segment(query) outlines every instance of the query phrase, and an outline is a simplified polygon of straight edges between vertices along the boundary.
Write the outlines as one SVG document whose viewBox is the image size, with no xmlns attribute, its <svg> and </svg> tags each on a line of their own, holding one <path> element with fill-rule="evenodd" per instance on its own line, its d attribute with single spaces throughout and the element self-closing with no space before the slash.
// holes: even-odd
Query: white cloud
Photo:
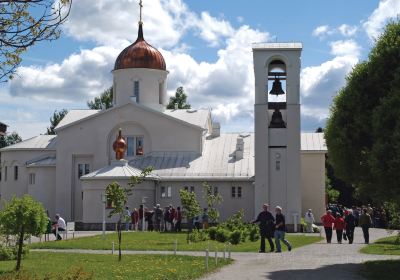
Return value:
<svg viewBox="0 0 400 280">
<path fill-rule="evenodd" d="M 381 0 L 378 7 L 373 12 L 366 22 L 363 23 L 363 27 L 371 40 L 375 39 L 379 36 L 381 32 L 383 27 L 384 27 L 388 20 L 396 18 L 400 15 L 400 0 Z"/>
<path fill-rule="evenodd" d="M 335 55 L 336 56 L 349 56 L 358 57 L 360 56 L 361 48 L 354 40 L 338 40 L 340 41 L 335 41 L 330 43 L 331 49 L 331 54 Z"/>
<path fill-rule="evenodd" d="M 211 16 L 208 12 L 201 12 L 201 18 L 197 21 L 196 25 L 200 30 L 200 37 L 206 41 L 212 46 L 219 46 L 221 38 L 230 36 L 233 34 L 234 30 L 230 24 L 230 23 L 224 20 L 220 20 L 216 18 Z"/>
<path fill-rule="evenodd" d="M 81 50 L 80 53 L 71 55 L 60 64 L 50 64 L 43 67 L 30 66 L 28 67 L 19 67 L 17 71 L 17 77 L 10 81 L 10 93 L 14 96 L 28 97 L 38 100 L 43 99 L 47 100 L 68 101 L 83 101 L 96 96 L 111 85 L 111 71 L 119 50 L 112 47 L 104 47 L 97 47 L 91 50 Z"/>
<path fill-rule="evenodd" d="M 343 24 L 338 27 L 338 31 L 344 36 L 347 37 L 351 37 L 355 35 L 358 30 L 358 28 L 357 26 L 353 26 L 345 24 Z"/>
<path fill-rule="evenodd" d="M 329 26 L 327 25 L 322 25 L 317 27 L 313 30 L 312 35 L 316 37 L 322 37 L 326 35 L 328 35 L 332 32 Z"/>
</svg>

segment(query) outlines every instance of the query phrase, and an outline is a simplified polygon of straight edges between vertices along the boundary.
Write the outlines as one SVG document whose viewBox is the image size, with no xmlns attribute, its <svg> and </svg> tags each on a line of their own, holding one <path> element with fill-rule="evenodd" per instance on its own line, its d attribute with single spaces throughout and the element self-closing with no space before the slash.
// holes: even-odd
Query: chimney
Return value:
<svg viewBox="0 0 400 280">
<path fill-rule="evenodd" d="M 213 122 L 212 125 L 212 131 L 211 135 L 213 138 L 221 136 L 220 135 L 220 123 L 218 122 Z"/>
<path fill-rule="evenodd" d="M 235 156 L 236 160 L 240 160 L 243 159 L 244 142 L 244 141 L 242 137 L 238 137 L 237 139 L 236 146 Z"/>
<path fill-rule="evenodd" d="M 178 107 L 178 103 L 175 103 L 174 105 L 174 109 L 176 110 L 180 109 Z"/>
</svg>

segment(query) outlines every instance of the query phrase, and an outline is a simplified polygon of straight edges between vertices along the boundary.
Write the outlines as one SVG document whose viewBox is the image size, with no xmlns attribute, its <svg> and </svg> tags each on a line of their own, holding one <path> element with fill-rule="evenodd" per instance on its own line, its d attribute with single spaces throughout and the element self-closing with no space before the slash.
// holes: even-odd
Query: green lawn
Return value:
<svg viewBox="0 0 400 280">
<path fill-rule="evenodd" d="M 364 268 L 363 266 L 362 274 L 366 279 L 371 280 L 390 280 L 399 279 L 400 271 L 400 260 L 385 260 L 381 261 L 369 261 L 363 264 Z"/>
<path fill-rule="evenodd" d="M 178 251 L 202 251 L 208 248 L 210 251 L 217 250 L 222 251 L 224 248 L 224 244 L 214 241 L 205 241 L 187 244 L 186 239 L 186 233 L 178 233 L 136 232 L 124 232 L 122 238 L 122 250 L 149 250 L 170 251 L 174 249 L 174 241 L 178 240 Z M 61 241 L 57 241 L 37 243 L 30 245 L 31 248 L 40 249 L 82 249 L 105 250 L 111 250 L 113 241 L 117 247 L 117 235 L 114 233 L 111 234 L 107 234 L 104 240 L 101 235 L 96 236 L 71 239 Z M 316 236 L 292 235 L 288 234 L 287 238 L 292 244 L 294 249 L 306 245 L 319 241 L 323 238 Z M 259 248 L 259 241 L 255 242 L 247 242 L 236 245 L 232 245 L 230 249 L 234 252 L 258 252 Z M 286 250 L 285 246 L 281 247 Z"/>
<path fill-rule="evenodd" d="M 400 255 L 400 243 L 396 243 L 397 237 L 398 236 L 393 236 L 391 237 L 383 238 L 376 241 L 372 244 L 370 244 L 364 247 L 360 250 L 363 253 L 371 254 L 390 255 Z"/>
<path fill-rule="evenodd" d="M 122 262 L 118 262 L 118 255 L 81 254 L 32 252 L 22 262 L 23 275 L 30 276 L 22 279 L 34 279 L 34 275 L 43 279 L 47 274 L 49 277 L 45 279 L 61 279 L 60 275 L 70 274 L 72 272 L 83 268 L 84 274 L 93 274 L 91 279 L 150 279 L 154 280 L 159 279 L 189 279 L 198 278 L 206 273 L 205 266 L 204 257 L 179 256 L 167 255 L 122 255 Z M 15 261 L 2 261 L 0 264 L 0 279 L 14 279 L 14 273 L 10 272 L 15 268 Z M 214 258 L 211 258 L 209 264 L 209 272 L 217 269 Z M 231 260 L 224 261 L 220 258 L 218 262 L 218 267 L 231 263 Z M 87 278 L 78 278 L 81 279 L 89 279 Z"/>
</svg>

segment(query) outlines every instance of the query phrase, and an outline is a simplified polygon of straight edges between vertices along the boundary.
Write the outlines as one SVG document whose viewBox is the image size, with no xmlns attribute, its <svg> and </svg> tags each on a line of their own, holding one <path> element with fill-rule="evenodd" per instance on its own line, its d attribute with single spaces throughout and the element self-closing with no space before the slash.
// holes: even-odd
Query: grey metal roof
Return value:
<svg viewBox="0 0 400 280">
<path fill-rule="evenodd" d="M 166 113 L 165 114 L 181 120 L 203 128 L 206 127 L 207 122 L 210 115 L 210 111 L 205 109 L 180 109 L 176 110 L 166 110 L 162 113 Z"/>
<path fill-rule="evenodd" d="M 55 155 L 53 156 L 49 156 L 42 158 L 34 160 L 28 161 L 26 164 L 27 167 L 43 167 L 52 166 L 56 166 L 56 157 Z"/>
<path fill-rule="evenodd" d="M 252 133 L 242 137 L 244 141 L 243 159 L 236 160 L 235 155 L 237 139 L 240 134 L 236 133 L 225 133 L 218 137 L 205 140 L 203 155 L 189 152 L 165 152 L 150 153 L 149 155 L 131 160 L 129 163 L 132 167 L 142 169 L 151 165 L 154 169 L 154 173 L 161 177 L 161 179 L 203 179 L 224 179 L 231 178 L 236 180 L 240 179 L 249 180 L 254 174 L 254 147 L 253 149 L 254 138 Z"/>
<path fill-rule="evenodd" d="M 39 135 L 10 146 L 5 147 L 1 149 L 0 150 L 1 151 L 15 150 L 34 149 L 56 149 L 57 137 L 56 135 Z"/>
<path fill-rule="evenodd" d="M 141 176 L 142 170 L 133 167 L 128 165 L 128 161 L 124 160 L 113 160 L 110 165 L 104 167 L 88 174 L 81 177 L 82 180 L 106 179 L 113 179 L 120 178 L 125 179 L 129 178 L 133 176 Z M 150 174 L 147 178 L 157 179 L 158 177 L 154 174 Z"/>
<path fill-rule="evenodd" d="M 301 133 L 301 148 L 302 152 L 327 152 L 327 148 L 323 133 Z"/>
<path fill-rule="evenodd" d="M 59 129 L 61 128 L 77 121 L 93 115 L 98 113 L 100 110 L 82 109 L 84 110 L 70 110 L 59 123 L 56 127 L 55 129 Z"/>
</svg>

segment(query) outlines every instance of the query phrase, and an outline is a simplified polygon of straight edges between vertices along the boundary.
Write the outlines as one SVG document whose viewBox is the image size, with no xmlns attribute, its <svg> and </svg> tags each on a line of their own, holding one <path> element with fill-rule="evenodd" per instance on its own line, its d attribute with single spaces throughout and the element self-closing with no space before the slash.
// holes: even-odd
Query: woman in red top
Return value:
<svg viewBox="0 0 400 280">
<path fill-rule="evenodd" d="M 321 220 L 324 227 L 327 241 L 327 243 L 331 243 L 332 235 L 332 229 L 335 219 L 332 215 L 332 211 L 331 210 L 327 210 L 326 214 L 321 217 Z"/>
<path fill-rule="evenodd" d="M 340 213 L 337 213 L 336 220 L 335 218 L 334 225 L 334 229 L 336 230 L 337 240 L 340 245 L 342 242 L 343 232 L 345 228 L 345 222 L 343 218 Z"/>
</svg>

